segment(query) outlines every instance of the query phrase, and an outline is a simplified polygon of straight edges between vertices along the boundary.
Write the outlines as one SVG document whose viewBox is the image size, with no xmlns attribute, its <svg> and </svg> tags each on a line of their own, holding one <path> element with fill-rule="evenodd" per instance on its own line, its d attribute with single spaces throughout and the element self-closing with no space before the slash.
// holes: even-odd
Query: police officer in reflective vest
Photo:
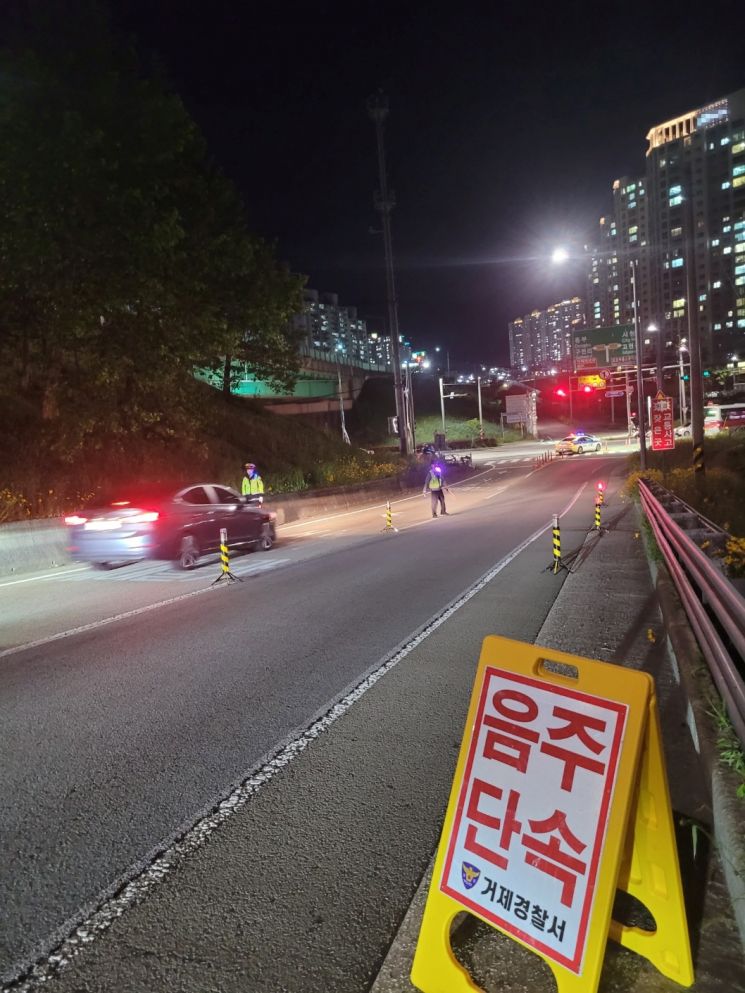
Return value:
<svg viewBox="0 0 745 993">
<path fill-rule="evenodd" d="M 431 503 L 432 517 L 436 519 L 438 504 L 441 509 L 441 515 L 447 515 L 448 513 L 445 507 L 444 491 L 447 487 L 445 485 L 442 466 L 433 462 L 425 479 L 423 493 L 425 497 L 428 491 L 431 497 Z"/>
<path fill-rule="evenodd" d="M 244 467 L 244 475 L 242 481 L 241 493 L 249 498 L 249 502 L 263 504 L 264 485 L 263 480 L 256 470 L 255 464 L 251 463 L 246 463 Z"/>
</svg>

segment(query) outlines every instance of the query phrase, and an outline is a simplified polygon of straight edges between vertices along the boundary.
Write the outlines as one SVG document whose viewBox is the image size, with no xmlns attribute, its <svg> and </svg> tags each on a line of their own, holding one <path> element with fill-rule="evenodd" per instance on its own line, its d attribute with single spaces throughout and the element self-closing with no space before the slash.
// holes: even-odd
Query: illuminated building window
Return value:
<svg viewBox="0 0 745 993">
<path fill-rule="evenodd" d="M 732 146 L 732 155 L 737 154 L 745 150 L 745 141 L 740 141 Z"/>
<path fill-rule="evenodd" d="M 684 264 L 684 258 L 674 258 L 671 263 L 673 268 L 681 268 Z"/>
<path fill-rule="evenodd" d="M 669 192 L 669 196 L 673 196 L 682 192 L 682 187 L 679 185 L 675 185 L 670 187 Z"/>
<path fill-rule="evenodd" d="M 721 323 L 716 323 L 713 325 L 713 329 L 716 330 L 721 330 Z"/>
<path fill-rule="evenodd" d="M 733 187 L 737 188 L 745 185 L 745 175 L 740 176 L 733 180 Z"/>
<path fill-rule="evenodd" d="M 723 254 L 730 254 L 732 251 L 732 247 L 730 246 L 725 246 L 723 249 Z"/>
<path fill-rule="evenodd" d="M 678 226 L 671 229 L 670 233 L 671 237 L 678 237 L 682 235 L 682 226 Z"/>
<path fill-rule="evenodd" d="M 739 176 L 745 174 L 745 164 L 734 165 L 733 172 L 733 176 Z"/>
<path fill-rule="evenodd" d="M 707 297 L 707 294 L 705 293 L 699 295 L 699 301 L 705 301 Z"/>
<path fill-rule="evenodd" d="M 676 206 L 682 204 L 682 196 L 677 195 L 669 198 L 669 206 Z"/>
<path fill-rule="evenodd" d="M 723 137 L 720 141 L 720 145 L 723 146 L 727 145 L 731 142 L 729 137 Z"/>
<path fill-rule="evenodd" d="M 721 281 L 718 280 L 712 283 L 712 287 L 713 289 L 717 289 L 721 288 Z"/>
<path fill-rule="evenodd" d="M 724 181 L 721 185 L 721 189 L 724 190 L 728 189 L 731 187 L 731 183 L 728 181 Z"/>
</svg>

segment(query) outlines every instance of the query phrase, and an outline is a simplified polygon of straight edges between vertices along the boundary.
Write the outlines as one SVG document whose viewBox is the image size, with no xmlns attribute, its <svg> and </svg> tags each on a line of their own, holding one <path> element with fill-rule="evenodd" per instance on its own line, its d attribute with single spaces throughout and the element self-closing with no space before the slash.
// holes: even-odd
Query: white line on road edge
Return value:
<svg viewBox="0 0 745 993">
<path fill-rule="evenodd" d="M 154 610 L 169 604 L 177 602 L 209 592 L 214 587 L 208 586 L 201 589 L 185 593 L 163 600 L 95 621 L 29 642 L 0 651 L 0 658 L 31 649 L 84 632 L 108 625 L 112 623 Z"/>
<path fill-rule="evenodd" d="M 187 858 L 204 845 L 215 830 L 244 806 L 264 786 L 303 752 L 317 738 L 326 731 L 384 676 L 476 595 L 526 548 L 551 528 L 550 521 L 524 540 L 449 604 L 431 618 L 406 642 L 399 646 L 352 688 L 344 691 L 339 699 L 313 719 L 309 726 L 284 742 L 225 798 L 210 812 L 155 850 L 130 870 L 130 878 L 122 877 L 99 897 L 99 907 L 85 918 L 71 919 L 57 931 L 68 934 L 48 955 L 2 987 L 2 993 L 31 993 L 57 975 L 86 947 L 90 945 L 127 911 L 144 900 L 148 894 Z M 565 515 L 575 504 L 586 487 L 584 482 L 560 515 Z"/>
<path fill-rule="evenodd" d="M 16 579 L 0 583 L 0 588 L 31 582 L 41 581 L 49 579 L 54 579 L 66 576 L 75 573 L 86 570 L 89 567 L 86 565 L 70 569 L 61 570 L 51 573 Z"/>
</svg>

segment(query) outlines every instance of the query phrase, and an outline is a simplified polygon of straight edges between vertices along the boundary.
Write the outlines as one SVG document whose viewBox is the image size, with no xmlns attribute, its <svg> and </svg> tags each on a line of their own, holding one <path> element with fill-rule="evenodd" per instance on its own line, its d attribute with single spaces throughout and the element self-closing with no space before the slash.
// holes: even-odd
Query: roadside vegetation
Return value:
<svg viewBox="0 0 745 993">
<path fill-rule="evenodd" d="M 692 446 L 689 440 L 677 441 L 675 450 L 671 452 L 647 452 L 648 469 L 642 474 L 654 479 L 712 521 L 738 538 L 745 538 L 745 438 L 735 435 L 730 437 L 722 436 L 705 439 L 706 470 L 702 477 L 695 474 L 691 464 Z M 630 458 L 631 472 L 628 486 L 632 488 L 639 473 L 637 455 Z"/>
<path fill-rule="evenodd" d="M 7 398 L 0 397 L 0 419 L 9 427 L 0 440 L 3 473 L 0 488 L 0 523 L 56 515 L 71 511 L 94 494 L 135 482 L 151 480 L 219 481 L 239 487 L 243 463 L 250 459 L 259 466 L 269 493 L 295 492 L 319 487 L 352 484 L 395 475 L 404 467 L 396 456 L 377 458 L 362 449 L 345 444 L 340 437 L 297 418 L 267 413 L 257 401 L 235 397 L 227 398 L 207 385 L 193 380 L 188 385 L 196 428 L 186 436 L 176 431 L 167 436 L 133 437 L 113 450 L 102 444 L 64 455 L 51 443 L 44 458 L 38 458 L 38 440 L 46 430 L 25 411 L 20 412 Z"/>
</svg>

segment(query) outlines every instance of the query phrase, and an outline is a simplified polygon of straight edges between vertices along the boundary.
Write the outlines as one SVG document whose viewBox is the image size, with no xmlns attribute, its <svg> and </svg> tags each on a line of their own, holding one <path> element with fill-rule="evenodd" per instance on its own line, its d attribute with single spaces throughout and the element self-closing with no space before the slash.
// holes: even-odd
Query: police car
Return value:
<svg viewBox="0 0 745 993">
<path fill-rule="evenodd" d="M 555 453 L 560 456 L 575 454 L 581 455 L 586 452 L 600 452 L 602 448 L 602 442 L 598 437 L 585 433 L 578 432 L 569 435 L 555 444 Z"/>
</svg>

